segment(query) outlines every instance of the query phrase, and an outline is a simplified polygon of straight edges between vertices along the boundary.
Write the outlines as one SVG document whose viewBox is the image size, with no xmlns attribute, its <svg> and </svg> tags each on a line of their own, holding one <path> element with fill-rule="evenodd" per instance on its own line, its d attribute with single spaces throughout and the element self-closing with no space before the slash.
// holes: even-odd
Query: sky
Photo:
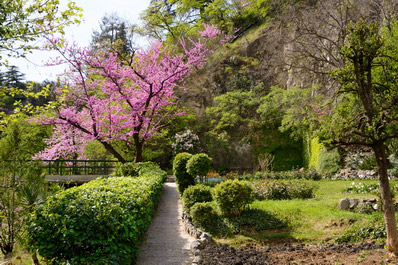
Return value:
<svg viewBox="0 0 398 265">
<path fill-rule="evenodd" d="M 77 6 L 83 8 L 83 21 L 78 25 L 73 25 L 66 28 L 66 40 L 77 43 L 81 46 L 88 46 L 91 40 L 93 30 L 99 31 L 99 26 L 101 18 L 106 14 L 117 13 L 117 15 L 125 19 L 131 23 L 138 24 L 139 22 L 139 15 L 145 8 L 149 6 L 150 0 L 74 0 Z M 45 62 L 52 56 L 56 58 L 56 54 L 42 51 L 36 51 L 29 55 L 28 54 L 27 59 L 9 59 L 9 64 L 17 66 L 21 72 L 25 74 L 25 81 L 31 81 L 40 82 L 46 80 L 56 80 L 57 74 L 61 74 L 66 67 L 53 67 L 45 66 Z M 66 0 L 60 0 L 61 4 L 61 7 L 69 1 Z"/>
</svg>

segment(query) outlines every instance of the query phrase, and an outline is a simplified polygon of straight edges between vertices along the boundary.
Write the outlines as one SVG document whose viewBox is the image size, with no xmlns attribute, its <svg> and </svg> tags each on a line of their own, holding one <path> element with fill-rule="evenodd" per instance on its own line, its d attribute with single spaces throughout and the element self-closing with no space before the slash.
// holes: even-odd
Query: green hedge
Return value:
<svg viewBox="0 0 398 265">
<path fill-rule="evenodd" d="M 27 225 L 27 232 L 28 244 L 33 249 L 37 250 L 41 256 L 57 264 L 131 264 L 136 261 L 139 243 L 143 238 L 152 218 L 162 190 L 164 180 L 168 175 L 158 167 L 154 167 L 137 178 L 125 177 L 114 177 L 97 179 L 81 186 L 66 190 L 49 198 L 44 204 L 36 208 Z"/>
</svg>

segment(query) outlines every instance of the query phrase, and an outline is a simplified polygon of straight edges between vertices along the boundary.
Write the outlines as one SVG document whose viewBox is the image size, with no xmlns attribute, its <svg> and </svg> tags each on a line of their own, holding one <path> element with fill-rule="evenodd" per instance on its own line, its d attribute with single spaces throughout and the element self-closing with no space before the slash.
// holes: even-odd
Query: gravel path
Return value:
<svg viewBox="0 0 398 265">
<path fill-rule="evenodd" d="M 182 265 L 191 264 L 192 260 L 190 250 L 190 245 L 194 239 L 184 231 L 182 221 L 181 219 L 182 207 L 176 187 L 175 182 L 165 182 L 164 187 L 157 213 L 152 221 L 147 234 L 147 239 L 140 248 L 138 260 L 138 265 Z"/>
</svg>

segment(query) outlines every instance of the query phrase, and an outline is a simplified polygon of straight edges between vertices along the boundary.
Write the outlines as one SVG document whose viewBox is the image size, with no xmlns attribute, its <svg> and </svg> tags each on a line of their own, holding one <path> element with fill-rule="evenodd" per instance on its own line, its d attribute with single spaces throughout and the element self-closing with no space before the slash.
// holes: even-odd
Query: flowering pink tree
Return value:
<svg viewBox="0 0 398 265">
<path fill-rule="evenodd" d="M 50 117 L 43 115 L 36 120 L 42 124 L 57 125 L 59 129 L 69 128 L 80 132 L 86 141 L 97 140 L 121 162 L 126 162 L 125 158 L 114 148 L 114 144 L 119 141 L 124 141 L 129 146 L 134 146 L 136 154 L 135 161 L 142 161 L 142 155 L 144 143 L 161 128 L 163 121 L 173 116 L 182 115 L 182 113 L 171 112 L 169 106 L 175 103 L 174 88 L 181 87 L 180 83 L 194 69 L 202 65 L 213 50 L 206 47 L 207 40 L 218 38 L 214 27 L 206 25 L 204 31 L 199 33 L 205 38 L 194 41 L 190 40 L 189 45 L 183 39 L 180 43 L 183 52 L 179 54 L 159 42 L 153 43 L 148 49 L 138 51 L 130 55 L 128 60 L 120 60 L 116 53 L 106 52 L 95 52 L 88 48 L 79 48 L 74 45 L 70 46 L 57 40 L 49 40 L 51 45 L 60 52 L 61 56 L 55 63 L 67 63 L 71 66 L 62 85 L 56 89 L 57 102 L 51 106 L 54 111 L 54 115 Z M 54 154 L 55 148 L 60 145 L 50 145 L 47 150 L 41 153 L 41 158 L 51 158 L 47 154 Z M 60 138 L 56 140 L 48 140 L 54 142 L 63 141 L 63 146 L 71 146 L 72 142 Z M 225 40 L 224 36 L 220 37 Z"/>
</svg>

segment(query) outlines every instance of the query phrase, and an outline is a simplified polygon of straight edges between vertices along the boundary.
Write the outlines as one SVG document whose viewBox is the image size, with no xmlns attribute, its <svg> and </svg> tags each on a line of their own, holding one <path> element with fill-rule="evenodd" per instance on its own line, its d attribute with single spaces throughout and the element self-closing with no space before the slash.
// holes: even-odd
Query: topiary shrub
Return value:
<svg viewBox="0 0 398 265">
<path fill-rule="evenodd" d="M 190 210 L 190 215 L 192 219 L 193 224 L 198 227 L 200 227 L 206 231 L 213 233 L 217 231 L 217 227 L 221 220 L 215 209 L 214 204 L 211 202 L 198 202 L 193 205 Z"/>
<path fill-rule="evenodd" d="M 135 178 L 127 177 L 116 177 L 97 179 L 81 186 L 69 189 L 50 197 L 44 204 L 37 207 L 27 224 L 27 243 L 33 249 L 38 251 L 40 255 L 56 264 L 134 264 L 137 254 L 140 241 L 142 240 L 149 225 L 163 187 L 163 182 L 166 176 L 165 172 L 158 168 L 148 175 Z"/>
<path fill-rule="evenodd" d="M 180 194 L 181 195 L 182 195 L 187 187 L 195 184 L 195 178 L 187 172 L 187 168 L 186 166 L 188 161 L 192 156 L 191 154 L 185 152 L 177 154 L 173 162 L 173 173 L 176 179 L 176 181 L 178 185 L 178 190 Z"/>
<path fill-rule="evenodd" d="M 252 194 L 253 190 L 249 182 L 236 180 L 228 180 L 221 183 L 216 186 L 214 192 L 214 198 L 223 214 L 227 216 L 240 216 L 242 212 L 249 204 L 253 202 L 254 198 Z"/>
<path fill-rule="evenodd" d="M 212 159 L 206 154 L 202 153 L 194 155 L 187 161 L 187 163 L 186 167 L 188 174 L 189 174 L 194 177 L 198 176 L 201 178 L 205 177 L 210 170 L 211 168 L 211 163 Z"/>
<path fill-rule="evenodd" d="M 182 198 L 184 206 L 184 210 L 190 213 L 190 210 L 193 205 L 200 202 L 209 202 L 213 200 L 211 192 L 212 188 L 208 186 L 206 186 L 202 184 L 198 184 L 196 185 L 190 186 L 185 190 L 183 195 Z"/>
<path fill-rule="evenodd" d="M 341 158 L 337 148 L 333 149 L 334 150 L 328 151 L 324 150 L 324 151 L 320 153 L 316 170 L 321 173 L 332 174 L 333 174 L 339 171 L 341 167 L 340 165 L 341 161 L 340 162 Z"/>
</svg>

